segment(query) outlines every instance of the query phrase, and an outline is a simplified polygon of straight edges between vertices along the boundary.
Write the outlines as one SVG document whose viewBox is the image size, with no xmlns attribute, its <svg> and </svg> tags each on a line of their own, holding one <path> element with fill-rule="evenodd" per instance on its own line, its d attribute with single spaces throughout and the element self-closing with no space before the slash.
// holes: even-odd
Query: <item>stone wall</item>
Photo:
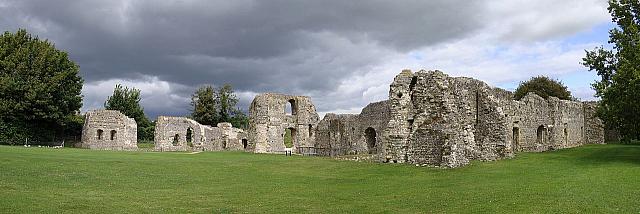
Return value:
<svg viewBox="0 0 640 214">
<path fill-rule="evenodd" d="M 593 104 L 562 100 L 552 97 L 546 100 L 534 94 L 529 94 L 519 101 L 513 100 L 511 92 L 491 87 L 482 81 L 463 77 L 451 77 L 439 71 L 420 71 L 415 73 L 405 70 L 396 76 L 390 88 L 390 120 L 384 135 L 384 144 L 381 161 L 388 162 L 403 162 L 451 167 L 466 165 L 471 160 L 493 160 L 511 157 L 516 153 L 522 151 L 543 151 L 573 147 L 589 143 L 603 143 L 603 123 L 594 115 Z"/>
<path fill-rule="evenodd" d="M 602 144 L 607 141 L 606 137 L 609 136 L 610 138 L 609 140 L 615 139 L 611 133 L 617 133 L 616 131 L 606 128 L 602 120 L 596 116 L 596 111 L 598 106 L 597 102 L 584 102 L 584 119 L 585 123 L 584 132 L 584 138 L 587 144 Z"/>
<path fill-rule="evenodd" d="M 232 127 L 230 123 L 219 123 L 217 127 L 202 125 L 195 121 L 184 117 L 179 117 L 159 116 L 156 123 L 154 138 L 156 151 L 211 151 L 234 150 L 245 150 L 247 144 L 247 137 L 243 130 Z"/>
<path fill-rule="evenodd" d="M 133 150 L 137 149 L 137 126 L 135 120 L 126 116 L 118 111 L 112 110 L 94 110 L 86 113 L 84 126 L 83 127 L 81 148 L 112 150 Z"/>
<path fill-rule="evenodd" d="M 244 130 L 238 128 L 232 127 L 232 123 L 223 122 L 225 123 L 218 123 L 216 128 L 220 129 L 222 136 L 223 148 L 226 150 L 234 150 L 243 151 L 248 150 L 248 136 Z"/>
<path fill-rule="evenodd" d="M 329 113 L 319 122 L 316 132 L 317 134 L 315 147 L 317 151 L 318 155 L 331 156 L 353 154 L 378 154 L 382 147 L 382 136 L 389 120 L 389 101 L 383 101 L 372 103 L 365 107 L 360 114 L 346 114 L 338 115 Z"/>
<path fill-rule="evenodd" d="M 249 128 L 248 132 L 249 142 L 248 148 L 257 153 L 279 153 L 285 151 L 284 136 L 287 128 L 292 130 L 293 146 L 292 150 L 296 152 L 298 147 L 313 147 L 315 140 L 315 130 L 319 119 L 315 107 L 312 103 L 310 98 L 305 96 L 295 96 L 271 93 L 265 93 L 255 97 L 250 106 L 249 111 Z M 289 114 L 284 111 L 289 104 L 292 110 Z"/>
</svg>

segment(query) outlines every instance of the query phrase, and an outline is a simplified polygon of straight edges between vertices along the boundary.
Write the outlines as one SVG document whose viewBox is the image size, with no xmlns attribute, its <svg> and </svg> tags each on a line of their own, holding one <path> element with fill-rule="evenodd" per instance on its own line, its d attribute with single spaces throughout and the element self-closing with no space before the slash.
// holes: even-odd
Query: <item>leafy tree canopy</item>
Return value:
<svg viewBox="0 0 640 214">
<path fill-rule="evenodd" d="M 204 86 L 199 88 L 192 96 L 192 108 L 193 106 L 191 117 L 195 120 L 202 124 L 214 126 L 221 122 L 230 122 L 235 127 L 246 128 L 248 124 L 248 119 L 244 113 L 237 107 L 238 100 L 230 84 L 226 84 L 218 88 L 215 88 L 211 86 Z"/>
<path fill-rule="evenodd" d="M 519 100 L 524 97 L 527 93 L 532 92 L 546 99 L 550 96 L 556 97 L 560 99 L 569 100 L 573 100 L 573 98 L 565 85 L 562 84 L 562 82 L 543 76 L 539 76 L 533 77 L 530 80 L 520 83 L 514 94 L 514 99 Z"/>
<path fill-rule="evenodd" d="M 196 90 L 196 91 L 192 96 L 192 100 L 191 104 L 193 108 L 192 110 L 191 117 L 198 122 L 202 124 L 215 126 L 219 120 L 218 111 L 216 111 L 216 93 L 215 89 L 211 86 L 203 86 Z"/>
<path fill-rule="evenodd" d="M 610 0 L 608 10 L 617 26 L 609 31 L 609 43 L 613 45 L 613 49 L 606 49 L 602 46 L 590 51 L 586 51 L 586 55 L 583 59 L 583 65 L 596 72 L 600 76 L 600 80 L 592 84 L 597 97 L 601 98 L 598 113 L 608 127 L 617 130 L 625 141 L 633 139 L 640 139 L 640 113 L 640 72 L 640 3 L 636 0 Z"/>
<path fill-rule="evenodd" d="M 133 88 L 124 87 L 118 83 L 114 89 L 113 95 L 106 100 L 104 104 L 105 109 L 110 110 L 117 110 L 125 115 L 134 119 L 137 123 L 137 127 L 138 139 L 142 140 L 146 140 L 153 139 L 153 134 L 149 134 L 149 127 L 152 127 L 153 125 L 148 119 L 144 113 L 144 109 L 140 104 L 141 97 L 140 96 L 140 90 Z"/>
<path fill-rule="evenodd" d="M 29 34 L 26 30 L 22 29 L 15 33 L 5 32 L 0 37 L 0 141 L 22 141 L 26 138 L 38 141 L 54 141 L 63 137 L 67 124 L 74 124 L 78 122 L 76 117 L 82 104 L 81 92 L 83 81 L 79 74 L 79 66 L 70 60 L 66 52 L 56 49 L 54 45 L 47 40 L 42 40 Z"/>
</svg>

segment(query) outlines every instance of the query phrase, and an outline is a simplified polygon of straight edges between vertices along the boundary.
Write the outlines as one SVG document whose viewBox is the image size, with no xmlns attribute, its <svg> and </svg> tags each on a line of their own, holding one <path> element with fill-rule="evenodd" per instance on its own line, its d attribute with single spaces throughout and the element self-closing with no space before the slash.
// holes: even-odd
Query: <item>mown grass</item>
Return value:
<svg viewBox="0 0 640 214">
<path fill-rule="evenodd" d="M 89 213 L 157 213 L 161 212 L 232 213 L 238 212 L 339 213 L 479 213 L 640 213 L 640 145 L 591 145 L 572 149 L 542 153 L 521 153 L 515 159 L 490 162 L 475 162 L 469 166 L 456 169 L 440 169 L 398 164 L 363 163 L 333 160 L 329 158 L 255 154 L 237 152 L 171 153 L 98 151 L 78 149 L 55 149 L 0 146 L 0 212 L 7 213 L 47 212 L 52 213 L 78 212 Z"/>
<path fill-rule="evenodd" d="M 155 145 L 153 141 L 146 141 L 144 142 L 138 142 L 137 144 L 138 148 L 143 149 L 151 149 L 155 148 Z"/>
</svg>

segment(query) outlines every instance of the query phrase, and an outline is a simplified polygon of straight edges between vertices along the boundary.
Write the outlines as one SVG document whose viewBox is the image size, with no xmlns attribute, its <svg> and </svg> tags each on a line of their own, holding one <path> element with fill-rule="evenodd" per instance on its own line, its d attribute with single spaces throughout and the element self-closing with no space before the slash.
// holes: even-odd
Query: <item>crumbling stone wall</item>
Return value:
<svg viewBox="0 0 640 214">
<path fill-rule="evenodd" d="M 85 116 L 85 122 L 83 127 L 81 147 L 92 149 L 117 150 L 133 150 L 137 149 L 137 125 L 134 119 L 128 117 L 118 111 L 112 110 L 97 110 L 87 112 Z"/>
<path fill-rule="evenodd" d="M 195 121 L 184 117 L 179 117 L 159 116 L 156 122 L 154 137 L 155 145 L 155 150 L 160 151 L 210 151 L 233 150 L 244 150 L 247 140 L 246 135 L 243 130 L 232 127 L 230 123 L 219 123 L 217 127 L 202 125 Z"/>
<path fill-rule="evenodd" d="M 271 93 L 265 93 L 255 97 L 250 106 L 249 111 L 249 128 L 248 132 L 249 142 L 248 148 L 257 153 L 279 153 L 285 151 L 284 136 L 287 128 L 292 130 L 293 145 L 292 149 L 295 153 L 299 147 L 313 147 L 315 140 L 315 130 L 319 119 L 315 107 L 312 103 L 310 98 L 306 96 L 295 96 Z M 287 105 L 292 105 L 292 110 L 291 115 L 285 112 Z"/>
<path fill-rule="evenodd" d="M 224 122 L 222 123 L 218 123 L 216 128 L 220 129 L 222 135 L 223 149 L 230 150 L 236 150 L 243 151 L 248 150 L 248 137 L 245 131 L 241 129 L 233 127 L 231 123 Z"/>
<path fill-rule="evenodd" d="M 582 133 L 585 140 L 587 144 L 602 144 L 606 141 L 605 137 L 607 136 L 607 132 L 616 132 L 606 128 L 602 120 L 596 116 L 596 111 L 598 107 L 597 102 L 584 102 L 584 121 L 585 123 L 584 130 Z"/>
<path fill-rule="evenodd" d="M 316 131 L 317 135 L 315 147 L 319 155 L 330 156 L 353 154 L 379 154 L 382 147 L 382 137 L 389 121 L 389 101 L 383 101 L 372 103 L 363 109 L 360 114 L 345 114 L 339 115 L 328 113 L 318 124 Z"/>
<path fill-rule="evenodd" d="M 390 120 L 384 135 L 384 146 L 381 160 L 387 162 L 404 162 L 451 167 L 466 165 L 471 160 L 493 160 L 510 157 L 520 151 L 543 151 L 573 147 L 588 143 L 603 143 L 603 132 L 602 122 L 594 116 L 592 104 L 572 101 L 567 101 L 552 97 L 546 100 L 534 94 L 529 94 L 519 101 L 513 100 L 510 92 L 500 89 L 490 87 L 484 82 L 470 78 L 460 77 L 453 78 L 439 71 L 420 71 L 415 73 L 405 70 L 396 76 L 390 88 L 389 100 L 390 104 Z"/>
</svg>

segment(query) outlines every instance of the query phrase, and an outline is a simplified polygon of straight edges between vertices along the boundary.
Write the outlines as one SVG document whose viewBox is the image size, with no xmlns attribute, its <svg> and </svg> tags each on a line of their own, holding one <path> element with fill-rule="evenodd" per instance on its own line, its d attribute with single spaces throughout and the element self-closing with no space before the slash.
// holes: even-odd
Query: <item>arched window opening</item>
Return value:
<svg viewBox="0 0 640 214">
<path fill-rule="evenodd" d="M 369 151 L 369 154 L 374 154 L 376 151 L 376 147 L 377 135 L 375 129 L 371 127 L 370 127 L 365 130 L 365 134 L 367 146 Z"/>
<path fill-rule="evenodd" d="M 519 134 L 519 128 L 517 127 L 513 127 L 512 134 L 512 148 L 514 152 L 517 152 L 519 148 L 520 144 L 519 139 L 520 132 Z"/>
<path fill-rule="evenodd" d="M 297 113 L 297 105 L 295 100 L 293 99 L 289 99 L 291 100 L 288 100 L 286 105 L 285 108 L 285 113 L 288 115 L 296 115 Z"/>
<path fill-rule="evenodd" d="M 293 128 L 288 128 L 284 130 L 286 131 L 285 132 L 283 136 L 284 144 L 286 148 L 291 148 L 294 146 L 296 137 L 296 130 Z"/>
<path fill-rule="evenodd" d="M 308 127 L 308 133 L 309 137 L 312 137 L 313 133 L 313 129 L 311 128 L 313 128 L 311 124 L 309 124 Z"/>
<path fill-rule="evenodd" d="M 542 125 L 540 126 L 539 126 L 536 132 L 537 136 L 537 143 L 540 144 L 544 144 L 545 142 L 545 134 L 546 130 L 544 126 Z"/>
<path fill-rule="evenodd" d="M 110 133 L 110 140 L 112 140 L 116 139 L 117 130 L 116 132 L 116 130 L 112 130 Z"/>
<path fill-rule="evenodd" d="M 186 135 L 186 140 L 189 144 L 190 143 L 194 140 L 192 140 L 193 136 L 192 137 L 193 133 L 192 128 L 187 128 Z"/>
<path fill-rule="evenodd" d="M 97 131 L 97 138 L 98 140 L 102 140 L 103 130 L 99 129 Z"/>
<path fill-rule="evenodd" d="M 172 144 L 175 146 L 177 146 L 179 142 L 179 134 L 175 134 L 173 138 L 173 140 Z"/>
<path fill-rule="evenodd" d="M 242 139 L 242 144 L 244 149 L 247 149 L 248 143 L 247 139 Z"/>
</svg>

